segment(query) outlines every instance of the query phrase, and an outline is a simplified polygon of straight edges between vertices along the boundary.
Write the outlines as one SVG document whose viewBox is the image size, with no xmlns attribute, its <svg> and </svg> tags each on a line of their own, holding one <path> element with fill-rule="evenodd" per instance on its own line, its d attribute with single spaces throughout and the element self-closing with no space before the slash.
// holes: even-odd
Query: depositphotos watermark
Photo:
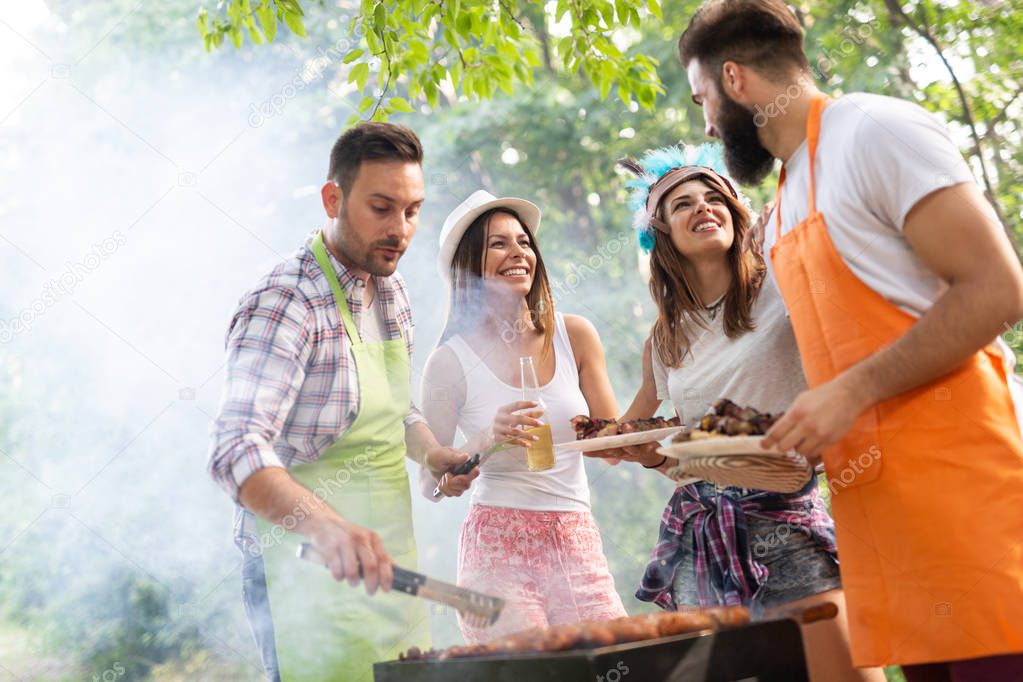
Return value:
<svg viewBox="0 0 1023 682">
<path fill-rule="evenodd" d="M 770 533 L 762 537 L 758 537 L 751 548 L 752 554 L 756 559 L 764 559 L 768 553 L 770 549 L 780 547 L 785 544 L 792 533 L 799 533 L 808 534 L 808 531 L 802 526 L 796 523 L 790 522 L 786 522 L 781 524 Z"/>
<path fill-rule="evenodd" d="M 630 669 L 624 661 L 619 661 L 615 667 L 611 668 L 602 675 L 600 674 L 596 675 L 596 682 L 618 682 L 630 673 Z"/>
<path fill-rule="evenodd" d="M 127 238 L 121 231 L 117 230 L 99 243 L 94 243 L 90 251 L 79 262 L 66 261 L 65 270 L 58 278 L 50 279 L 44 286 L 40 294 L 27 305 L 20 310 L 16 316 L 8 320 L 0 320 L 0 344 L 7 344 L 17 335 L 31 330 L 37 318 L 41 316 L 51 307 L 65 297 L 71 296 L 76 286 L 86 279 L 88 275 L 95 271 L 112 255 L 127 242 Z"/>
<path fill-rule="evenodd" d="M 811 67 L 817 77 L 823 80 L 838 61 L 849 57 L 873 35 L 875 28 L 871 23 L 859 23 L 853 27 L 847 16 L 846 23 L 839 32 L 843 39 L 833 48 L 824 50 L 816 59 Z M 757 104 L 754 108 L 754 125 L 759 128 L 766 126 L 771 119 L 785 114 L 793 101 L 801 97 L 804 92 L 814 85 L 814 80 L 807 75 L 801 75 L 796 83 L 791 84 L 770 103 L 763 107 Z"/>
<path fill-rule="evenodd" d="M 597 251 L 580 263 L 572 263 L 569 267 L 568 272 L 563 279 L 554 278 L 550 282 L 552 295 L 556 302 L 575 293 L 579 286 L 585 281 L 593 276 L 618 254 L 631 244 L 634 232 L 630 229 L 615 234 L 606 242 L 598 246 Z"/>
<path fill-rule="evenodd" d="M 287 532 L 293 531 L 300 522 L 307 518 L 311 511 L 309 506 L 314 498 L 320 502 L 324 501 L 336 491 L 342 488 L 350 482 L 354 474 L 367 468 L 369 461 L 367 454 L 360 453 L 350 460 L 331 477 L 318 479 L 317 484 L 311 491 L 311 496 L 306 496 L 300 500 L 293 510 L 280 521 L 259 537 L 259 551 L 278 545 L 285 537 Z"/>
<path fill-rule="evenodd" d="M 116 660 L 111 667 L 101 673 L 92 675 L 93 682 L 115 682 L 125 674 L 126 670 L 123 664 Z"/>
<path fill-rule="evenodd" d="M 828 489 L 831 495 L 838 495 L 841 489 L 849 487 L 855 480 L 879 461 L 882 455 L 880 448 L 876 445 L 872 445 L 866 452 L 861 453 L 855 459 L 849 458 L 847 466 L 842 469 L 836 477 L 829 476 L 827 480 Z"/>
<path fill-rule="evenodd" d="M 303 89 L 322 78 L 328 67 L 341 63 L 344 57 L 352 49 L 352 44 L 348 39 L 344 38 L 334 43 L 328 50 L 321 47 L 316 48 L 317 56 L 307 61 L 295 72 L 294 76 L 269 98 L 259 104 L 250 103 L 250 113 L 247 120 L 249 125 L 254 128 L 259 128 L 269 119 L 282 114 L 288 102 L 296 97 Z M 361 37 L 362 30 L 361 24 L 355 28 L 355 34 Z"/>
</svg>

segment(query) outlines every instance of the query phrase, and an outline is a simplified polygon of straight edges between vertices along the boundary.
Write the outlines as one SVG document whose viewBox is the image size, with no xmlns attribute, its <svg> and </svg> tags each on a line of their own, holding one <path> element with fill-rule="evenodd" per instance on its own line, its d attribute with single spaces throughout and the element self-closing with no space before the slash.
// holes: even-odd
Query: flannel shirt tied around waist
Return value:
<svg viewBox="0 0 1023 682">
<path fill-rule="evenodd" d="M 813 476 L 804 488 L 796 493 L 786 494 L 763 491 L 744 491 L 738 488 L 717 489 L 714 485 L 703 482 L 677 488 L 664 511 L 657 544 L 653 550 L 640 587 L 635 594 L 638 599 L 653 602 L 665 609 L 674 610 L 676 606 L 672 590 L 675 574 L 686 552 L 695 550 L 696 583 L 701 607 L 740 604 L 748 606 L 756 600 L 769 574 L 767 567 L 754 559 L 747 526 L 747 515 L 776 522 L 785 532 L 801 532 L 812 538 L 825 551 L 837 557 L 833 519 L 828 514 L 817 488 L 817 477 Z M 686 542 L 685 527 L 692 521 L 696 548 Z M 786 537 L 779 533 L 777 539 L 780 543 Z"/>
</svg>

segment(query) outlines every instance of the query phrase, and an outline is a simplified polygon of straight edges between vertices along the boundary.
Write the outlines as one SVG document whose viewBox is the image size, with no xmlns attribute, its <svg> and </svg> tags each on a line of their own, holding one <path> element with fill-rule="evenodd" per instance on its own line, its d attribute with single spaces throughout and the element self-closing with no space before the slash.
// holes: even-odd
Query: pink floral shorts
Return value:
<svg viewBox="0 0 1023 682">
<path fill-rule="evenodd" d="M 499 619 L 493 626 L 483 629 L 472 627 L 459 618 L 459 624 L 465 641 L 470 644 L 486 641 L 529 627 L 609 619 L 626 615 L 604 556 L 600 533 L 590 512 L 533 511 L 473 504 L 462 527 L 459 545 L 458 585 L 501 597 L 507 601 Z"/>
</svg>

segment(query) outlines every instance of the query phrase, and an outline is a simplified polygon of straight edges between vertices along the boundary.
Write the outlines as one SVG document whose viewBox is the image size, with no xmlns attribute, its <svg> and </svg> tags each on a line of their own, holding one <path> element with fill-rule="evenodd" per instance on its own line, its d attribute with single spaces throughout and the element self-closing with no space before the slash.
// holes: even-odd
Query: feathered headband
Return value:
<svg viewBox="0 0 1023 682">
<path fill-rule="evenodd" d="M 650 253 L 654 245 L 654 228 L 668 233 L 669 228 L 656 214 L 662 197 L 684 182 L 701 177 L 707 179 L 729 193 L 750 210 L 749 199 L 738 192 L 723 170 L 725 165 L 721 146 L 716 144 L 703 144 L 699 146 L 670 146 L 648 151 L 640 160 L 626 159 L 618 163 L 636 176 L 625 184 L 630 189 L 629 206 L 634 212 L 634 221 L 640 247 L 645 253 Z"/>
</svg>

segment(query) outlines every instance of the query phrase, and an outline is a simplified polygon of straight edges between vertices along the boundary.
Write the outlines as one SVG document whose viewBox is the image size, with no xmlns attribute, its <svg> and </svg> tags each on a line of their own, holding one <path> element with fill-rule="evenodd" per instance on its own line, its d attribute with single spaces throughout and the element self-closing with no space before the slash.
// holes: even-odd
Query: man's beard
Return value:
<svg viewBox="0 0 1023 682">
<path fill-rule="evenodd" d="M 400 256 L 394 261 L 389 261 L 383 258 L 378 249 L 385 248 L 403 251 L 400 241 L 395 239 L 385 239 L 374 241 L 367 246 L 352 227 L 346 205 L 342 205 L 340 216 L 340 248 L 346 258 L 358 269 L 375 276 L 385 277 L 393 274 L 396 269 Z"/>
<path fill-rule="evenodd" d="M 731 176 L 744 185 L 759 185 L 774 168 L 774 157 L 760 142 L 753 112 L 747 110 L 730 98 L 722 90 L 718 121 L 716 126 L 724 147 L 726 165 Z"/>
</svg>

